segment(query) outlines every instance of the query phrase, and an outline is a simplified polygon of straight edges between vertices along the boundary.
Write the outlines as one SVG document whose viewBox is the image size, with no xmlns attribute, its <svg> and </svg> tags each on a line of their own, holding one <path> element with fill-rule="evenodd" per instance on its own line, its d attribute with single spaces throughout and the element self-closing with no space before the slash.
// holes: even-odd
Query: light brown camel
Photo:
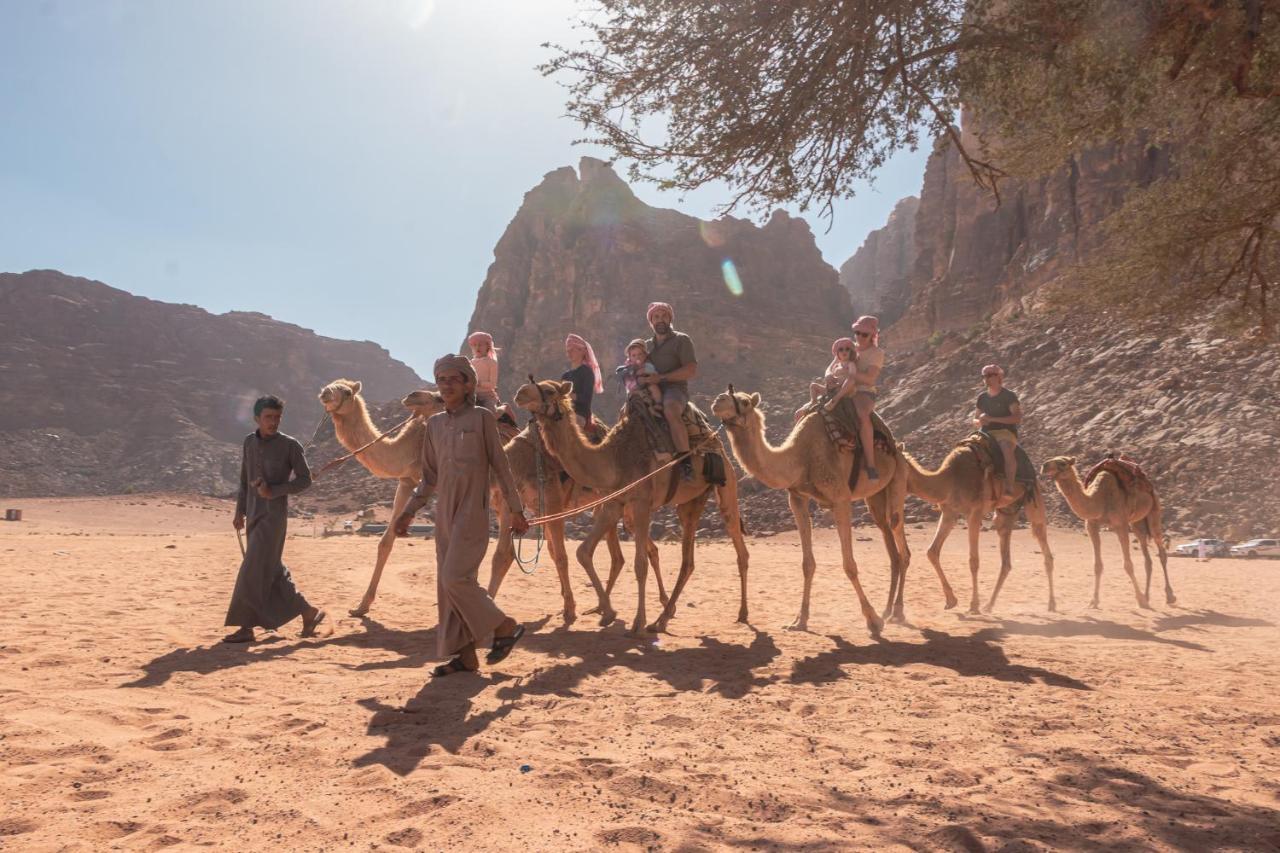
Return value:
<svg viewBox="0 0 1280 853">
<path fill-rule="evenodd" d="M 945 575 L 940 560 L 942 547 L 959 518 L 965 517 L 969 544 L 969 563 L 972 587 L 970 613 L 979 613 L 978 577 L 979 565 L 979 539 L 983 517 L 994 512 L 993 525 L 999 537 L 1001 561 L 1000 572 L 986 608 L 988 612 L 994 608 L 997 597 L 1012 567 L 1010 541 L 1019 510 L 1024 513 L 1042 553 L 1049 590 L 1048 611 L 1056 611 L 1054 588 L 1054 562 L 1047 538 L 1047 522 L 1043 494 L 1037 486 L 1016 482 L 1013 495 L 994 497 L 990 478 L 970 448 L 963 443 L 951 450 L 937 470 L 929 471 L 908 453 L 902 453 L 908 468 L 907 491 L 936 505 L 941 512 L 936 531 L 927 553 L 943 587 L 947 610 L 956 607 L 957 599 Z"/>
<path fill-rule="evenodd" d="M 693 572 L 695 527 L 712 490 L 737 554 L 741 590 L 738 622 L 748 620 L 747 589 L 748 556 L 738 504 L 736 476 L 726 460 L 726 485 L 715 487 L 705 479 L 700 465 L 696 465 L 693 481 L 685 481 L 676 466 L 635 486 L 616 499 L 597 508 L 591 532 L 576 552 L 598 595 L 602 626 L 610 623 L 617 615 L 610 603 L 609 590 L 602 586 L 591 561 L 600 538 L 625 514 L 636 541 L 634 564 L 638 590 L 637 610 L 630 631 L 634 636 L 644 630 L 665 632 L 684 586 Z M 533 413 L 547 446 L 575 481 L 606 495 L 636 482 L 657 468 L 643 422 L 624 416 L 598 445 L 589 442 L 571 412 L 571 382 L 547 381 L 525 384 L 515 393 L 515 404 Z M 680 574 L 657 621 L 647 626 L 645 586 L 650 545 L 650 518 L 652 510 L 668 504 L 675 505 L 683 530 Z M 710 449 L 724 451 L 715 440 Z"/>
<path fill-rule="evenodd" d="M 1095 580 L 1093 597 L 1090 607 L 1100 607 L 1100 582 L 1103 569 L 1100 534 L 1102 525 L 1106 525 L 1116 534 L 1121 546 L 1124 568 L 1132 583 L 1139 608 L 1149 608 L 1149 596 L 1153 567 L 1149 546 L 1151 539 L 1155 542 L 1164 576 L 1167 603 L 1172 606 L 1176 601 L 1167 570 L 1167 554 L 1162 527 L 1160 502 L 1155 493 L 1136 488 L 1125 489 L 1114 474 L 1106 470 L 1099 472 L 1087 489 L 1082 485 L 1075 468 L 1075 457 L 1058 456 L 1047 460 L 1042 466 L 1042 474 L 1052 478 L 1073 512 L 1084 521 L 1093 546 Z M 1130 529 L 1136 533 L 1143 553 L 1146 575 L 1145 589 L 1140 589 L 1134 571 L 1129 542 Z"/>
<path fill-rule="evenodd" d="M 421 390 L 404 397 L 401 403 L 418 416 L 395 435 L 371 445 L 355 458 L 375 477 L 398 480 L 391 517 L 398 517 L 421 476 L 421 450 L 426 418 L 444 409 L 436 392 Z M 321 389 L 320 400 L 334 421 L 336 438 L 350 452 L 369 444 L 381 435 L 370 418 L 357 381 L 339 379 Z M 563 539 L 564 523 L 547 527 L 547 546 L 552 555 L 560 582 L 566 623 L 571 623 L 577 616 L 569 580 Z M 499 509 L 501 535 L 491 563 L 490 594 L 495 596 L 514 556 L 505 500 L 494 499 L 491 504 Z M 516 481 L 528 506 L 537 507 L 537 466 L 532 454 L 523 453 L 524 443 L 513 451 L 514 438 L 506 447 Z M 354 616 L 364 616 L 373 605 L 384 567 L 395 543 L 394 530 L 389 527 L 379 541 L 377 559 L 367 590 L 359 605 L 349 611 Z M 563 487 L 557 480 L 555 489 L 544 489 L 550 506 L 567 507 L 565 500 L 576 500 L 572 482 Z M 607 537 L 612 561 L 610 575 L 615 580 L 625 561 L 615 529 Z M 659 575 L 659 592 L 664 593 Z"/>
<path fill-rule="evenodd" d="M 876 450 L 874 465 L 880 475 L 874 482 L 861 476 L 854 491 L 848 485 L 854 454 L 837 449 L 828 437 L 821 414 L 812 413 L 801 419 L 781 446 L 772 446 L 767 439 L 760 395 L 732 392 L 717 396 L 711 412 L 724 423 L 733 450 L 743 468 L 767 487 L 786 490 L 802 544 L 803 593 L 800 611 L 789 629 L 808 631 L 812 582 L 816 566 L 812 544 L 810 499 L 831 509 L 839 537 L 844 569 L 853 586 L 871 636 L 879 637 L 883 624 L 862 589 L 852 546 L 852 501 L 864 500 L 881 532 L 890 559 L 892 579 L 884 617 L 903 618 L 903 589 L 910 552 L 906 542 L 903 510 L 906 492 L 906 479 L 899 459 Z"/>
</svg>

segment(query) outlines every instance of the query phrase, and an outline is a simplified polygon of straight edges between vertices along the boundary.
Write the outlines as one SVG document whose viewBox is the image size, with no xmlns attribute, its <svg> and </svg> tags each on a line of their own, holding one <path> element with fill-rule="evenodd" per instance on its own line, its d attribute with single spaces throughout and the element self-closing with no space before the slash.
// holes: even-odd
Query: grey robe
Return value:
<svg viewBox="0 0 1280 853">
<path fill-rule="evenodd" d="M 415 515 L 436 492 L 435 529 L 438 604 L 437 653 L 442 659 L 456 654 L 464 645 L 485 639 L 506 617 L 476 579 L 489 543 L 490 472 L 494 472 L 511 512 L 523 512 L 520 497 L 497 431 L 494 415 L 484 408 L 469 406 L 454 412 L 440 412 L 428 419 L 423 447 L 422 478 L 405 511 Z"/>
<path fill-rule="evenodd" d="M 236 513 L 246 515 L 247 546 L 245 557 L 240 567 L 225 625 L 275 629 L 304 613 L 310 606 L 295 586 L 288 569 L 281 560 L 287 530 L 288 496 L 302 492 L 311 485 L 311 477 L 301 443 L 282 432 L 263 440 L 256 431 L 245 437 Z M 261 477 L 271 488 L 272 498 L 261 498 L 251 483 Z"/>
</svg>

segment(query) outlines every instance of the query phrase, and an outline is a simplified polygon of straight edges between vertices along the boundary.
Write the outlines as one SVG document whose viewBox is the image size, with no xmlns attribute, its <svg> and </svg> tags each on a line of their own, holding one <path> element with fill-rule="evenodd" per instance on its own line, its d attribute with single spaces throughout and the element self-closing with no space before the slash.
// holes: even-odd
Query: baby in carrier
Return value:
<svg viewBox="0 0 1280 853">
<path fill-rule="evenodd" d="M 635 339 L 627 345 L 625 353 L 626 363 L 617 368 L 616 373 L 621 377 L 627 397 L 637 391 L 646 392 L 652 401 L 660 406 L 662 402 L 662 392 L 660 386 L 653 384 L 646 386 L 640 384 L 639 377 L 647 375 L 655 375 L 659 372 L 649 360 L 645 342 L 640 339 Z"/>
</svg>

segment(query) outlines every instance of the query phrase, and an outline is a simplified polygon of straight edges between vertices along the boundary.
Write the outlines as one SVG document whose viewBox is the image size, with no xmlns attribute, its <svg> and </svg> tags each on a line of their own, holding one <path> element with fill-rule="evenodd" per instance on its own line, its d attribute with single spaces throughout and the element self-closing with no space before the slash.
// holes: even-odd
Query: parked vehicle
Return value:
<svg viewBox="0 0 1280 853">
<path fill-rule="evenodd" d="M 1259 557 L 1265 557 L 1280 558 L 1280 539 L 1268 538 L 1259 538 L 1240 543 L 1230 549 L 1232 555 L 1250 558 Z"/>
<path fill-rule="evenodd" d="M 1188 557 L 1198 557 L 1201 543 L 1204 543 L 1206 555 L 1210 557 L 1224 557 L 1230 555 L 1231 548 L 1230 544 L 1221 539 L 1202 538 L 1178 545 L 1173 551 L 1174 555 Z"/>
</svg>

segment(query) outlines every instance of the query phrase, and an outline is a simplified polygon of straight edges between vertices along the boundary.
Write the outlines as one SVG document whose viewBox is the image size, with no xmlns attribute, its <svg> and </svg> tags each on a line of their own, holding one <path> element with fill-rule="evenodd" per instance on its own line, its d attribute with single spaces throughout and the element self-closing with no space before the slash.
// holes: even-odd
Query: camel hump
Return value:
<svg viewBox="0 0 1280 853">
<path fill-rule="evenodd" d="M 1127 491 L 1138 490 L 1154 495 L 1154 487 L 1146 473 L 1135 460 L 1121 454 L 1108 453 L 1103 459 L 1090 468 L 1085 477 L 1084 484 L 1086 488 L 1104 471 L 1115 476 L 1121 487 Z"/>
</svg>

